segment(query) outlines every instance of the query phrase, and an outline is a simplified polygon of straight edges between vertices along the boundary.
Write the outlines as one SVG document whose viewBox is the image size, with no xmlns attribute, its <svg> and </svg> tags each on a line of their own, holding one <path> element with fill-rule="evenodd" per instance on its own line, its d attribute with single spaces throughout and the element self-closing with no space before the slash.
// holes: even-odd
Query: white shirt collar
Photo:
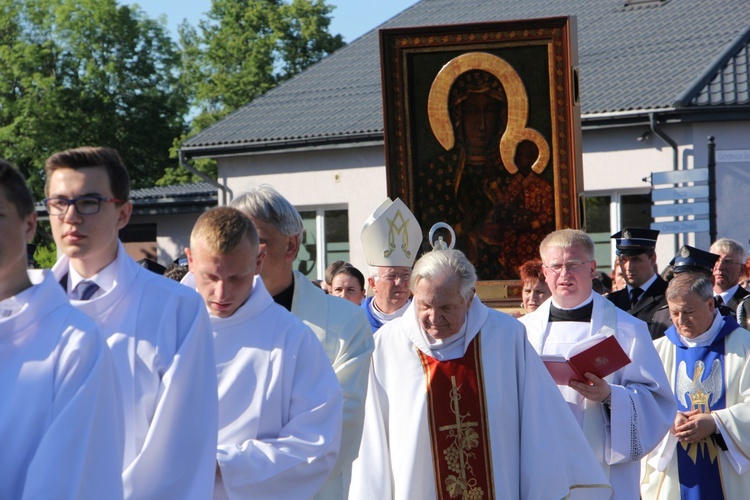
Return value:
<svg viewBox="0 0 750 500">
<path fill-rule="evenodd" d="M 463 340 L 467 333 L 468 313 L 464 323 L 458 332 L 445 339 L 435 339 L 428 335 L 420 325 L 420 331 L 435 358 L 439 360 L 454 359 L 462 355 L 465 347 Z M 453 351 L 460 351 L 457 354 Z"/>
<path fill-rule="evenodd" d="M 739 287 L 739 284 L 737 284 L 723 292 L 717 295 L 721 297 L 723 301 L 724 305 L 725 304 L 731 300 L 737 291 Z"/>
<path fill-rule="evenodd" d="M 401 317 L 408 308 L 411 302 L 410 299 L 400 308 L 392 313 L 388 314 L 381 311 L 377 308 L 376 304 L 376 300 L 373 296 L 373 300 L 370 301 L 369 306 L 370 313 L 378 320 L 382 323 L 385 324 L 394 319 Z"/>
<path fill-rule="evenodd" d="M 655 282 L 657 278 L 657 274 L 653 274 L 651 278 L 638 287 L 639 288 L 645 293 L 651 285 Z M 629 296 L 631 291 L 634 287 L 630 285 L 627 285 L 628 293 Z"/>
<path fill-rule="evenodd" d="M 85 280 L 96 283 L 100 289 L 95 292 L 92 297 L 97 297 L 111 290 L 114 286 L 117 277 L 118 265 L 117 267 L 117 256 L 113 261 L 95 275 L 89 278 L 85 278 L 78 273 L 73 267 L 69 265 L 67 293 L 69 297 L 81 281 Z"/>
</svg>

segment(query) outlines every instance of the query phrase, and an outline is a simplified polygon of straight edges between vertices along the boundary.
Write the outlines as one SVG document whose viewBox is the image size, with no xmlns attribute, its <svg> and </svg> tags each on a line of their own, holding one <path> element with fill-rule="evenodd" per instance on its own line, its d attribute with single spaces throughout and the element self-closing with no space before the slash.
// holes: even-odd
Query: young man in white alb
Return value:
<svg viewBox="0 0 750 500">
<path fill-rule="evenodd" d="M 53 154 L 45 163 L 47 205 L 53 237 L 62 255 L 51 271 L 75 306 L 96 321 L 110 348 L 115 366 L 124 410 L 125 444 L 122 478 L 125 498 L 142 499 L 166 498 L 199 499 L 210 496 L 213 486 L 218 406 L 217 402 L 215 368 L 209 319 L 199 295 L 173 281 L 145 269 L 128 256 L 118 237 L 118 231 L 128 223 L 132 209 L 129 197 L 129 175 L 119 155 L 113 149 L 85 147 Z"/>
<path fill-rule="evenodd" d="M 121 480 L 123 437 L 120 402 L 109 352 L 94 322 L 69 304 L 67 298 L 51 275 L 27 270 L 26 244 L 35 234 L 37 220 L 32 197 L 21 174 L 5 161 L 0 160 L 0 306 L 0 455 L 0 498 L 16 499 L 27 498 L 85 499 L 122 498 Z"/>
<path fill-rule="evenodd" d="M 234 208 L 220 207 L 203 214 L 198 220 L 192 232 L 190 246 L 186 251 L 191 273 L 183 282 L 196 288 L 203 298 L 210 313 L 215 345 L 219 393 L 218 465 L 214 498 L 312 498 L 324 484 L 336 462 L 341 440 L 342 396 L 338 382 L 322 347 L 311 330 L 272 299 L 258 274 L 265 255 L 259 252 L 258 234 L 250 220 Z"/>
</svg>

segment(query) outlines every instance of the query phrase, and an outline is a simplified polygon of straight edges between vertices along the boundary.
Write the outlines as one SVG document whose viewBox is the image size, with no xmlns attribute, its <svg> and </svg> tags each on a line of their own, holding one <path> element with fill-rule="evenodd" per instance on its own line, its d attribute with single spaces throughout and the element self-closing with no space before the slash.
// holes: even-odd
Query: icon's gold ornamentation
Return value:
<svg viewBox="0 0 750 500">
<path fill-rule="evenodd" d="M 519 171 L 515 163 L 516 148 L 521 141 L 526 140 L 533 142 L 537 146 L 539 154 L 531 169 L 539 175 L 543 172 L 550 160 L 550 147 L 544 137 L 536 130 L 526 127 L 529 107 L 528 96 L 521 77 L 509 63 L 500 57 L 485 52 L 469 52 L 451 59 L 438 73 L 432 84 L 428 99 L 428 117 L 433 133 L 438 141 L 445 150 L 451 150 L 455 144 L 455 134 L 449 111 L 449 95 L 451 87 L 459 76 L 471 70 L 482 70 L 494 75 L 502 84 L 508 99 L 508 111 L 507 126 L 500 141 L 499 150 L 502 161 L 507 171 L 514 175 Z"/>
</svg>

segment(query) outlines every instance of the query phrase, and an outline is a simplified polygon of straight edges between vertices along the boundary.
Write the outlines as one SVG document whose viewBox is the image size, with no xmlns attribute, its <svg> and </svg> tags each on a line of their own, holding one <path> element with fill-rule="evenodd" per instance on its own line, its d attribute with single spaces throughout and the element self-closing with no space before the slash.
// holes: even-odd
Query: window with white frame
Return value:
<svg viewBox="0 0 750 500">
<path fill-rule="evenodd" d="M 349 261 L 348 209 L 344 208 L 320 207 L 316 209 L 307 209 L 299 211 L 303 221 L 304 230 L 300 245 L 300 249 L 293 267 L 311 279 L 323 279 L 327 265 L 337 260 Z"/>
</svg>

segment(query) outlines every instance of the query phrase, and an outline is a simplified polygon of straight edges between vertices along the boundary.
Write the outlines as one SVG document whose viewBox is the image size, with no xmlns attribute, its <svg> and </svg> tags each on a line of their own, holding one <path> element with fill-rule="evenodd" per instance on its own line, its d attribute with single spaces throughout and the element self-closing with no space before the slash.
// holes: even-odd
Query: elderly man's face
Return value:
<svg viewBox="0 0 750 500">
<path fill-rule="evenodd" d="M 597 263 L 589 257 L 584 249 L 577 245 L 569 248 L 548 247 L 542 257 L 544 265 L 543 269 L 546 280 L 556 304 L 562 307 L 571 308 L 580 304 L 590 296 L 592 289 L 592 279 Z"/>
<path fill-rule="evenodd" d="M 422 279 L 418 282 L 413 299 L 416 305 L 416 314 L 421 325 L 425 332 L 433 338 L 438 340 L 447 338 L 459 332 L 465 321 L 471 301 L 463 298 L 460 293 L 460 280 L 454 276 L 440 277 L 434 280 Z"/>
<path fill-rule="evenodd" d="M 258 232 L 260 244 L 259 252 L 266 255 L 260 271 L 264 284 L 271 295 L 276 295 L 282 292 L 291 279 L 293 262 L 299 248 L 299 236 L 284 236 L 269 223 L 262 220 L 250 217 Z"/>
<path fill-rule="evenodd" d="M 725 291 L 739 283 L 740 278 L 744 272 L 744 263 L 739 256 L 729 253 L 715 251 L 720 257 L 716 263 L 713 270 L 714 284 L 714 288 L 716 292 L 721 292 Z"/>
<path fill-rule="evenodd" d="M 378 278 L 369 278 L 368 281 L 374 292 L 376 304 L 381 311 L 387 314 L 395 312 L 406 304 L 410 295 L 409 285 L 411 277 L 411 268 L 404 266 L 380 266 L 378 269 Z"/>
<path fill-rule="evenodd" d="M 711 326 L 713 322 L 715 305 L 713 296 L 705 301 L 694 293 L 689 293 L 685 295 L 676 297 L 672 300 L 668 300 L 668 304 L 671 318 L 678 333 L 684 337 L 690 339 L 697 337 L 706 332 Z"/>
</svg>

